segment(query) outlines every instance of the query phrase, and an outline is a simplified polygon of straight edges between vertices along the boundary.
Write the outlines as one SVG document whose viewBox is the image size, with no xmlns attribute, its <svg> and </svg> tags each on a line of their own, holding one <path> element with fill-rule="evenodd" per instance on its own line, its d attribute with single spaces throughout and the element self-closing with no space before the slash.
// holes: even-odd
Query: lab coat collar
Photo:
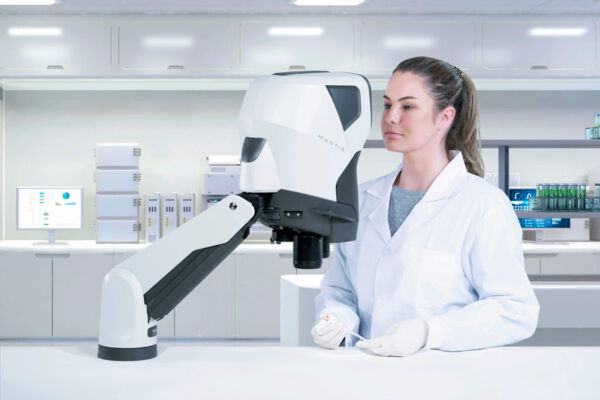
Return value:
<svg viewBox="0 0 600 400">
<path fill-rule="evenodd" d="M 467 177 L 467 172 L 461 152 L 457 150 L 451 150 L 450 153 L 451 160 L 436 178 L 420 202 L 424 203 L 436 201 L 453 196 L 460 188 L 461 181 Z M 391 237 L 388 223 L 386 223 L 388 215 L 390 193 L 395 180 L 398 174 L 402 169 L 402 162 L 397 169 L 390 173 L 375 181 L 372 186 L 367 188 L 366 192 L 380 200 L 379 203 L 369 215 L 369 219 L 373 222 L 380 236 L 387 242 Z"/>
<path fill-rule="evenodd" d="M 451 160 L 436 178 L 424 196 L 422 201 L 433 201 L 452 196 L 457 189 L 457 184 L 468 175 L 461 152 L 457 150 L 451 150 L 450 153 Z M 403 163 L 399 163 L 401 164 L 392 172 L 375 181 L 366 191 L 370 194 L 380 199 L 389 199 L 393 184 L 396 178 L 402 169 Z"/>
</svg>

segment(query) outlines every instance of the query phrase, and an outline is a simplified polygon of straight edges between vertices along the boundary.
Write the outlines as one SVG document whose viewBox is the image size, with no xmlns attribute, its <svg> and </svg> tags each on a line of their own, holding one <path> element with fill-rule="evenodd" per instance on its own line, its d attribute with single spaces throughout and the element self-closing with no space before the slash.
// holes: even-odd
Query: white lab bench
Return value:
<svg viewBox="0 0 600 400">
<path fill-rule="evenodd" d="M 193 346 L 159 345 L 158 357 L 151 360 L 131 362 L 107 361 L 96 358 L 96 344 L 85 344 L 73 346 L 0 347 L 0 399 L 87 399 L 262 399 L 397 399 L 401 398 L 446 399 L 600 399 L 600 387 L 597 382 L 600 365 L 600 347 L 505 347 L 463 352 L 424 351 L 405 358 L 374 356 L 356 348 L 344 348 L 333 351 L 312 347 L 254 346 Z"/>
</svg>

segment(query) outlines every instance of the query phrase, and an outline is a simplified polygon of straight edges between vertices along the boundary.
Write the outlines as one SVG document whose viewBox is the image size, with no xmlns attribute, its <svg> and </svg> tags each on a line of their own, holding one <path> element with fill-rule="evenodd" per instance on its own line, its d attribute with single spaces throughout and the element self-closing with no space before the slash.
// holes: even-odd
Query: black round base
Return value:
<svg viewBox="0 0 600 400">
<path fill-rule="evenodd" d="M 157 356 L 157 345 L 155 344 L 150 346 L 137 348 L 117 348 L 98 345 L 98 357 L 102 359 L 114 361 L 135 361 L 151 359 Z"/>
</svg>

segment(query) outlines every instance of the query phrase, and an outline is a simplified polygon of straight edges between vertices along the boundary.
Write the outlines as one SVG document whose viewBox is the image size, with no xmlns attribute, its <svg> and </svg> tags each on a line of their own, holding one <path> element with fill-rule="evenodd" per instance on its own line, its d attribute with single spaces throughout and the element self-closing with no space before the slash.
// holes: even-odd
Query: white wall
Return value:
<svg viewBox="0 0 600 400">
<path fill-rule="evenodd" d="M 3 144 L 4 140 L 3 130 L 4 112 L 4 92 L 3 88 L 0 88 L 0 238 L 4 238 L 4 227 L 3 229 L 4 221 L 4 215 L 3 211 L 4 201 L 3 203 L 4 193 L 3 188 L 4 184 L 4 180 L 2 177 L 3 170 L 4 152 Z"/>
<path fill-rule="evenodd" d="M 21 185 L 82 185 L 84 189 L 84 230 L 57 232 L 57 239 L 94 239 L 93 175 L 95 167 L 92 149 L 95 142 L 140 142 L 142 149 L 141 168 L 142 178 L 140 193 L 195 192 L 199 197 L 202 186 L 202 174 L 207 172 L 206 156 L 210 154 L 239 154 L 241 147 L 237 132 L 237 116 L 244 92 L 238 91 L 5 91 L 5 210 L 5 239 L 45 239 L 45 232 L 16 231 L 15 189 Z M 600 96 L 594 92 L 571 91 L 557 92 L 507 92 L 480 92 L 482 137 L 486 139 L 580 139 L 584 137 L 584 127 L 593 125 L 593 114 L 598 111 Z M 520 172 L 522 185 L 533 185 L 538 182 L 584 182 L 589 168 L 600 168 L 598 150 L 571 150 L 511 150 L 511 171 Z M 401 155 L 381 149 L 364 149 L 359 164 L 359 181 L 368 180 L 392 170 L 401 160 Z M 379 123 L 383 106 L 382 91 L 374 91 L 373 96 L 373 125 L 369 138 L 380 138 Z M 497 150 L 483 150 L 487 171 L 497 172 Z"/>
</svg>

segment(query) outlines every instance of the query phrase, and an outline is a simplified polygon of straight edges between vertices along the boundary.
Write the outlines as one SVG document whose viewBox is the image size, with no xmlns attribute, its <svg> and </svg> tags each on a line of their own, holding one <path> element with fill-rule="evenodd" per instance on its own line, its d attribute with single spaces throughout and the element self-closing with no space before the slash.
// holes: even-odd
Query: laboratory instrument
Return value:
<svg viewBox="0 0 600 400">
<path fill-rule="evenodd" d="M 161 237 L 160 200 L 160 196 L 159 192 L 154 194 L 145 196 L 145 213 L 144 217 L 145 225 L 145 239 L 146 243 L 151 243 L 157 241 Z"/>
<path fill-rule="evenodd" d="M 185 224 L 116 266 L 105 276 L 102 292 L 98 357 L 111 360 L 140 360 L 156 357 L 157 321 L 166 315 L 182 300 L 245 239 L 252 224 L 259 220 L 273 230 L 272 239 L 277 242 L 293 241 L 293 260 L 296 268 L 320 268 L 323 257 L 329 256 L 329 243 L 352 241 L 356 238 L 358 222 L 358 191 L 356 170 L 358 158 L 370 131 L 371 117 L 371 95 L 368 80 L 358 74 L 301 71 L 281 73 L 257 79 L 250 84 L 241 107 L 238 124 L 242 142 L 240 188 L 242 193 L 229 195 Z"/>
<path fill-rule="evenodd" d="M 142 229 L 139 220 L 139 209 L 141 202 L 139 195 L 139 185 L 141 178 L 139 170 L 139 161 L 141 154 L 141 149 L 138 143 L 97 143 L 94 147 L 94 154 L 96 161 L 96 170 L 94 176 L 96 191 L 95 203 L 96 209 L 96 220 L 94 224 L 97 243 L 136 243 L 140 240 L 138 232 Z"/>
</svg>

